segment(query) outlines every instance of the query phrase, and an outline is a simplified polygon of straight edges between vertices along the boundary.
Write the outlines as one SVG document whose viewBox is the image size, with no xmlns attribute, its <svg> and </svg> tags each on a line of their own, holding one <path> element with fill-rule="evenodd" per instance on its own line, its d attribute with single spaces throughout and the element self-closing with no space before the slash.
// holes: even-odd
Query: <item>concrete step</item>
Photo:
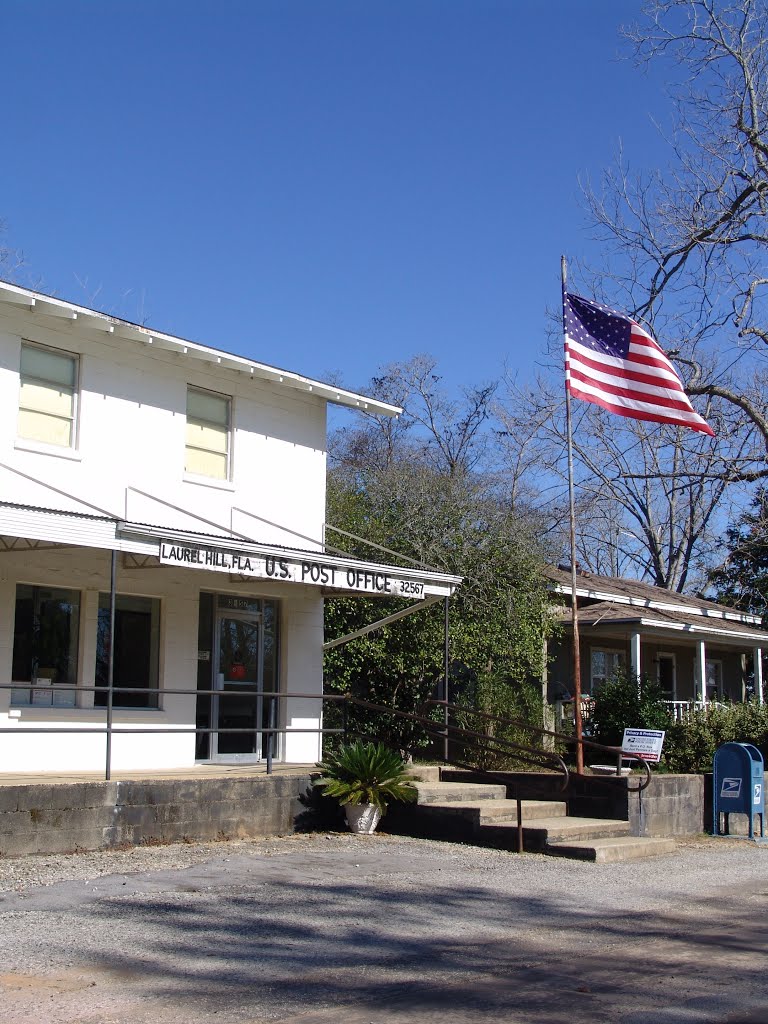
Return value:
<svg viewBox="0 0 768 1024">
<path fill-rule="evenodd" d="M 478 822 L 517 821 L 517 808 L 515 800 L 505 799 L 488 799 L 479 801 L 473 800 L 431 801 L 429 806 L 450 812 L 477 811 Z M 544 818 L 565 817 L 567 813 L 566 802 L 560 802 L 537 800 L 521 800 L 522 817 L 524 821 L 533 821 Z"/>
<path fill-rule="evenodd" d="M 612 863 L 635 860 L 675 852 L 677 846 L 673 838 L 648 838 L 628 836 L 611 837 L 553 842 L 549 844 L 544 852 L 549 855 L 588 860 L 599 863 Z"/>
<path fill-rule="evenodd" d="M 546 852 L 553 843 L 589 841 L 606 838 L 622 838 L 629 835 L 630 827 L 629 822 L 610 819 L 556 817 L 534 819 L 524 823 L 524 850 L 531 852 Z M 478 841 L 508 849 L 515 849 L 517 841 L 516 820 L 483 823 L 478 830 Z"/>
<path fill-rule="evenodd" d="M 502 785 L 489 784 L 416 782 L 415 785 L 418 792 L 417 804 L 427 804 L 466 801 L 476 802 L 488 800 L 502 800 L 506 798 L 506 787 Z"/>
<path fill-rule="evenodd" d="M 567 814 L 567 804 L 563 801 L 529 800 L 521 800 L 522 819 L 525 823 L 558 817 L 565 818 Z M 495 821 L 517 821 L 517 807 L 514 799 L 484 801 L 480 806 L 480 823 L 491 823 Z"/>
<path fill-rule="evenodd" d="M 439 783 L 441 776 L 441 766 L 437 765 L 413 765 L 408 768 L 410 774 L 416 779 L 423 782 Z"/>
</svg>

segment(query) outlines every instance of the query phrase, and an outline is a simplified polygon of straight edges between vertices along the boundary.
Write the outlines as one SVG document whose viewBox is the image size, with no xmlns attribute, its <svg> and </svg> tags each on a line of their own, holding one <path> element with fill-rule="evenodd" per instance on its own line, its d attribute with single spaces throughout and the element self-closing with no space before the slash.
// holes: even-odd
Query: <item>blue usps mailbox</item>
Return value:
<svg viewBox="0 0 768 1024">
<path fill-rule="evenodd" d="M 730 742 L 721 746 L 715 753 L 713 779 L 713 799 L 714 835 L 729 835 L 729 813 L 741 813 L 749 816 L 749 838 L 754 838 L 755 817 L 760 817 L 760 836 L 764 836 L 764 761 L 760 752 L 754 745 Z M 721 814 L 724 816 L 724 831 L 720 831 Z"/>
</svg>

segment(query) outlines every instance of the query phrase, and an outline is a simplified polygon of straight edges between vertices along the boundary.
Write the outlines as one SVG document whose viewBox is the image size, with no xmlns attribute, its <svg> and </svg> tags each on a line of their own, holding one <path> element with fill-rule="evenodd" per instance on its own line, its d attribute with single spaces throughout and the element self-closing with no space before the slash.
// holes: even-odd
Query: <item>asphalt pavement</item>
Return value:
<svg viewBox="0 0 768 1024">
<path fill-rule="evenodd" d="M 262 841 L 152 848 L 52 858 L 27 858 L 0 863 L 0 1020 L 5 1024 L 198 1024 L 205 1022 L 309 1024 L 474 1024 L 480 1020 L 535 1024 L 768 1024 L 768 848 L 738 840 L 686 840 L 677 853 L 634 863 L 601 865 L 381 835 L 371 837 L 309 835 Z"/>
</svg>

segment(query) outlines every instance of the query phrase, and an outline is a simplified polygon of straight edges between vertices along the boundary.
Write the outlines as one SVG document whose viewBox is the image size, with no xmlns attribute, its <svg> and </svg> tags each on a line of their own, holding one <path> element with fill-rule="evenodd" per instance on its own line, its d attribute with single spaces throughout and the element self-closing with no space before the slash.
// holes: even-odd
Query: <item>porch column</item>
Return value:
<svg viewBox="0 0 768 1024">
<path fill-rule="evenodd" d="M 759 646 L 753 649 L 753 668 L 755 695 L 757 701 L 761 706 L 764 702 L 763 695 L 762 649 Z"/>
<path fill-rule="evenodd" d="M 698 699 L 705 703 L 707 699 L 706 692 L 706 646 L 705 641 L 701 640 L 697 644 L 696 654 L 695 675 L 695 682 L 699 695 Z"/>
<path fill-rule="evenodd" d="M 630 639 L 630 671 L 633 677 L 639 680 L 641 673 L 641 638 L 639 632 L 632 632 Z"/>
</svg>

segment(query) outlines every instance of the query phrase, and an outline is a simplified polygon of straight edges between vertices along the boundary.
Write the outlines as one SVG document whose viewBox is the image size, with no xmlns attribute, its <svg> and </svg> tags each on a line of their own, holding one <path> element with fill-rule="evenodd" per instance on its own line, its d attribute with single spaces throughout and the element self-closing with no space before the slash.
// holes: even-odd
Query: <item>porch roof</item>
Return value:
<svg viewBox="0 0 768 1024">
<path fill-rule="evenodd" d="M 691 612 L 654 608 L 648 608 L 644 611 L 635 610 L 606 600 L 578 609 L 579 626 L 592 630 L 603 629 L 613 632 L 629 630 L 635 632 L 674 635 L 696 639 L 708 639 L 712 641 L 742 647 L 768 646 L 768 631 L 722 618 L 710 618 Z M 558 609 L 557 618 L 566 628 L 570 621 L 570 609 Z"/>
<path fill-rule="evenodd" d="M 609 603 L 613 606 L 628 606 L 653 610 L 654 615 L 659 612 L 683 613 L 697 623 L 703 618 L 733 622 L 748 626 L 761 627 L 761 616 L 688 595 L 676 593 L 641 581 L 618 577 L 606 577 L 579 570 L 577 574 L 576 593 L 578 599 L 592 602 Z M 553 592 L 570 596 L 572 589 L 571 568 L 547 567 L 544 573 L 550 582 L 550 588 Z"/>
</svg>

